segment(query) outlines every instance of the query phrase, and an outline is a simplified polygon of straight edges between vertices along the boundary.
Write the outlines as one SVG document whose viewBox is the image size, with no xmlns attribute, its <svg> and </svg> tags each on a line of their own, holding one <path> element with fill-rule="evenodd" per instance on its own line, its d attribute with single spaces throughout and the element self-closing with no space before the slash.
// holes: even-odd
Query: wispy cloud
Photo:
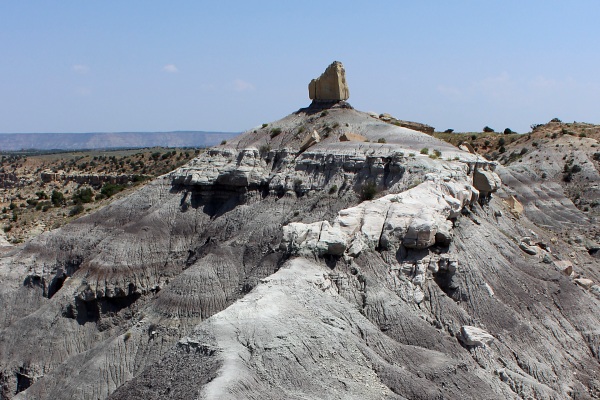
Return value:
<svg viewBox="0 0 600 400">
<path fill-rule="evenodd" d="M 233 89 L 236 91 L 240 92 L 254 90 L 255 86 L 251 83 L 245 81 L 241 79 L 235 79 L 233 82 Z"/>
<path fill-rule="evenodd" d="M 163 67 L 163 71 L 170 73 L 178 73 L 179 71 L 176 65 L 174 64 L 168 64 Z"/>
<path fill-rule="evenodd" d="M 82 64 L 76 64 L 72 66 L 72 70 L 77 73 L 80 74 L 85 74 L 89 72 L 90 68 L 89 66 Z"/>
</svg>

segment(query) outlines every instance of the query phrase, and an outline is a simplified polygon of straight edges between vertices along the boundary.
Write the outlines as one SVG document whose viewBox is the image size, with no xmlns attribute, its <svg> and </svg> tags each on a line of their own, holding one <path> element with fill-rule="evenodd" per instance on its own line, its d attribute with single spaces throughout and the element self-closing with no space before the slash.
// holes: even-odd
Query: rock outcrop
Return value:
<svg viewBox="0 0 600 400">
<path fill-rule="evenodd" d="M 345 70 L 341 62 L 335 61 L 330 65 L 329 65 L 323 74 L 318 78 L 311 80 L 308 86 L 309 94 L 309 98 L 317 102 L 331 102 L 344 101 L 349 98 L 349 91 L 345 75 Z"/>
</svg>

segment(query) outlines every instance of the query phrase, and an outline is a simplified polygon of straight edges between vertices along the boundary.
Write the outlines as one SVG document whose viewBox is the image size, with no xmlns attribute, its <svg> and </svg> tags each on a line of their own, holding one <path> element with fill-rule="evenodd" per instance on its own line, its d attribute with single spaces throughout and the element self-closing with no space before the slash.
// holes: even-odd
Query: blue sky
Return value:
<svg viewBox="0 0 600 400">
<path fill-rule="evenodd" d="M 532 123 L 546 122 L 555 116 L 565 121 L 600 122 L 600 1 L 588 1 L 351 1 L 160 1 L 63 1 L 57 2 L 44 1 L 0 1 L 0 132 L 71 132 L 192 130 L 241 131 L 282 117 L 309 104 L 307 84 L 335 59 L 344 62 L 350 90 L 350 104 L 362 111 L 388 112 L 397 118 L 430 124 L 441 130 L 480 131 L 486 124 L 498 130 L 508 127 L 524 133 Z"/>
</svg>

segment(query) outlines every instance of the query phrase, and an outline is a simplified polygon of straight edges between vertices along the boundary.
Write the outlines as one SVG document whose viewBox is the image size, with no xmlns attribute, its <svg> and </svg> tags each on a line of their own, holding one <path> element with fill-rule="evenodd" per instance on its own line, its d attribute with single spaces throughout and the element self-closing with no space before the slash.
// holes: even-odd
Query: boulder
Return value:
<svg viewBox="0 0 600 400">
<path fill-rule="evenodd" d="M 369 139 L 361 135 L 353 133 L 343 133 L 338 139 L 342 142 L 348 141 L 355 142 L 365 142 Z"/>
<path fill-rule="evenodd" d="M 334 61 L 331 65 L 329 65 L 323 74 L 318 78 L 311 80 L 308 86 L 309 92 L 309 98 L 317 102 L 333 102 L 347 100 L 349 97 L 349 91 L 345 76 L 345 71 L 342 63 L 338 61 Z"/>
<path fill-rule="evenodd" d="M 320 141 L 320 135 L 314 129 L 313 132 L 307 135 L 302 142 L 300 147 L 300 151 L 304 151 Z"/>
<path fill-rule="evenodd" d="M 537 255 L 537 251 L 534 246 L 530 246 L 524 242 L 520 242 L 519 247 L 522 250 L 526 253 L 530 255 Z"/>
<path fill-rule="evenodd" d="M 573 272 L 573 266 L 571 262 L 567 260 L 562 260 L 558 261 L 554 262 L 555 267 L 565 275 L 570 276 Z"/>
<path fill-rule="evenodd" d="M 494 337 L 484 330 L 476 327 L 470 326 L 461 326 L 461 336 L 460 338 L 463 343 L 468 346 L 483 346 L 491 344 L 494 339 Z"/>
<path fill-rule="evenodd" d="M 485 197 L 499 189 L 501 185 L 501 181 L 498 175 L 492 171 L 488 171 L 480 169 L 476 169 L 473 174 L 473 184 L 476 189 L 480 192 L 483 197 Z"/>
<path fill-rule="evenodd" d="M 594 282 L 590 279 L 582 278 L 577 278 L 573 280 L 575 281 L 574 282 L 580 286 L 585 289 L 589 289 L 593 286 Z"/>
</svg>

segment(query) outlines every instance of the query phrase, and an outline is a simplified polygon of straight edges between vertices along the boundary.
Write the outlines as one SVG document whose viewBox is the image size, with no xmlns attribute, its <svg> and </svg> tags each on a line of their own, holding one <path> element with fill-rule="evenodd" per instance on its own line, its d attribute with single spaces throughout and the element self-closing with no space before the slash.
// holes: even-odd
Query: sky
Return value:
<svg viewBox="0 0 600 400">
<path fill-rule="evenodd" d="M 557 116 L 565 122 L 600 122 L 600 0 L 566 2 L 553 0 L 423 1 L 284 1 L 278 0 L 234 1 L 73 1 L 7 1 L 0 1 L 0 133 L 46 132 L 108 132 L 193 130 L 238 132 L 281 118 L 309 104 L 307 84 L 336 59 L 344 64 L 350 91 L 349 103 L 358 110 L 392 114 L 395 118 L 431 124 L 438 130 L 481 131 L 484 126 L 528 132 L 531 124 L 544 123 Z"/>
</svg>

